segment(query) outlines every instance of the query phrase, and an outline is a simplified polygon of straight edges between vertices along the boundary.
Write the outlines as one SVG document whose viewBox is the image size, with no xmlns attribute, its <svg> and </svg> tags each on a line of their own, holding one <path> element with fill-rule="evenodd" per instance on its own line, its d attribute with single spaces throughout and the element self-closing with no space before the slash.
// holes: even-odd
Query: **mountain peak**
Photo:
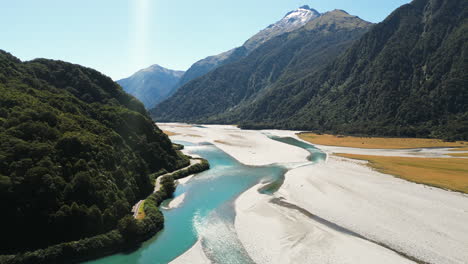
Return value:
<svg viewBox="0 0 468 264">
<path fill-rule="evenodd" d="M 265 42 L 272 38 L 285 33 L 290 32 L 299 28 L 303 26 L 312 20 L 320 16 L 320 13 L 306 5 L 300 7 L 297 9 L 287 13 L 282 19 L 275 23 L 269 26 L 265 29 L 261 31 L 248 40 L 244 45 L 249 52 L 253 50 Z"/>
<path fill-rule="evenodd" d="M 308 5 L 304 5 L 300 7 L 296 10 L 302 9 L 304 10 L 308 10 L 316 14 L 320 14 L 320 12 L 319 12 L 315 9 L 312 8 Z"/>
<path fill-rule="evenodd" d="M 130 77 L 117 81 L 124 89 L 128 93 L 134 96 L 144 103 L 145 107 L 149 109 L 153 107 L 158 103 L 170 96 L 177 89 L 177 85 L 184 72 L 167 69 L 157 64 L 154 64 L 137 72 Z"/>
<path fill-rule="evenodd" d="M 146 69 L 162 69 L 165 67 L 163 67 L 158 64 L 154 64 L 150 66 Z"/>
<path fill-rule="evenodd" d="M 159 72 L 167 74 L 178 75 L 184 74 L 183 73 L 183 71 L 180 71 L 169 69 L 159 65 L 160 64 L 154 64 L 137 72 L 137 74 L 140 73 L 146 73 L 150 72 L 154 73 Z"/>
<path fill-rule="evenodd" d="M 349 15 L 349 13 L 344 10 L 340 9 L 335 9 L 329 12 L 330 13 L 335 13 Z"/>
<path fill-rule="evenodd" d="M 288 19 L 296 17 L 313 17 L 318 16 L 321 14 L 316 10 L 311 8 L 307 5 L 304 5 L 294 10 L 289 12 L 284 16 L 283 20 L 286 19 Z M 281 22 L 281 20 L 278 22 L 277 23 Z"/>
<path fill-rule="evenodd" d="M 351 15 L 345 11 L 340 9 L 335 9 L 335 10 L 327 12 L 322 15 L 316 19 L 310 21 L 306 24 L 305 29 L 311 31 L 309 30 L 314 30 L 319 29 L 323 31 L 332 31 L 340 29 L 344 29 L 363 28 L 370 26 L 372 23 L 366 21 L 356 16 Z"/>
</svg>

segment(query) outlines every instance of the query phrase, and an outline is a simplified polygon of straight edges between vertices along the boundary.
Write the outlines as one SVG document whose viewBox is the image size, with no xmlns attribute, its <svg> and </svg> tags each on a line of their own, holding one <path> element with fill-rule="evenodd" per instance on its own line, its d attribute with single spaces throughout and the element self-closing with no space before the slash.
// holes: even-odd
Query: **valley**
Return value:
<svg viewBox="0 0 468 264">
<path fill-rule="evenodd" d="M 185 225 L 194 225 L 194 236 L 179 254 L 171 263 L 186 263 L 192 261 L 196 263 L 303 263 L 328 261 L 332 263 L 462 263 L 467 256 L 460 255 L 466 243 L 464 222 L 468 221 L 467 195 L 409 182 L 370 169 L 362 162 L 336 156 L 326 148 L 310 145 L 298 138 L 295 131 L 273 130 L 250 131 L 230 126 L 196 126 L 158 123 L 158 127 L 178 134 L 170 138 L 174 141 L 187 144 L 186 151 L 207 158 L 213 166 L 211 170 L 195 176 L 177 187 L 176 197 L 186 194 L 178 208 L 164 210 L 164 214 L 178 214 L 177 210 L 186 210 L 194 203 L 191 191 L 217 196 L 225 193 L 214 181 L 229 177 L 232 165 L 222 162 L 223 169 L 217 167 L 218 158 L 211 157 L 203 150 L 216 148 L 218 154 L 225 153 L 245 166 L 232 180 L 240 181 L 229 188 L 242 184 L 245 192 L 241 190 L 211 210 L 202 214 L 203 224 L 199 226 L 199 214 L 193 211 Z M 180 240 L 164 235 L 130 255 L 122 255 L 93 263 L 118 263 L 131 260 L 136 263 L 153 263 L 149 260 L 168 251 L 158 250 L 154 244 L 165 244 Z M 265 171 L 256 176 L 256 171 L 266 166 L 279 166 L 283 168 L 276 173 Z M 272 192 L 267 191 L 275 177 L 285 177 Z M 222 246 L 238 245 L 239 250 L 223 251 Z M 395 156 L 404 155 L 399 150 L 386 149 Z M 198 184 L 205 181 L 213 182 L 206 187 Z M 212 190 L 194 190 L 195 186 Z M 246 255 L 247 259 L 241 258 L 236 254 Z M 431 152 L 422 155 L 431 158 Z M 221 236 L 224 243 L 217 243 Z M 359 149 L 364 153 L 370 149 Z M 344 153 L 348 148 L 342 147 Z"/>
<path fill-rule="evenodd" d="M 0 20 L 5 26 L 0 51 L 0 210 L 4 213 L 0 230 L 0 264 L 212 264 L 300 264 L 304 263 L 355 264 L 389 263 L 468 264 L 468 13 L 468 0 L 394 0 L 371 5 L 365 0 L 316 2 L 314 8 L 289 1 L 156 1 L 152 0 L 76 2 L 42 0 L 39 4 L 34 1 L 9 1 Z"/>
</svg>

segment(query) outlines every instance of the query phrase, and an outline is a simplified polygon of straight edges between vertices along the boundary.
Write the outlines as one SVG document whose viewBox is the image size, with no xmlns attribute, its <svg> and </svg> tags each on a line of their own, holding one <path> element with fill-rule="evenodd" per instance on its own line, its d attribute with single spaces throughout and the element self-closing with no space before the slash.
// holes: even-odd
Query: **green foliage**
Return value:
<svg viewBox="0 0 468 264">
<path fill-rule="evenodd" d="M 209 162 L 208 161 L 204 159 L 200 159 L 201 161 L 201 163 L 195 164 L 186 169 L 180 170 L 171 174 L 171 177 L 176 180 L 179 179 L 186 177 L 190 175 L 195 174 L 201 172 L 210 168 Z"/>
<path fill-rule="evenodd" d="M 168 194 L 172 194 L 175 190 L 175 186 L 174 179 L 171 175 L 166 176 L 162 177 L 160 182 L 161 184 L 161 188 L 164 192 Z"/>
<path fill-rule="evenodd" d="M 1 229 L 0 244 L 0 254 L 15 254 L 40 248 L 49 249 L 21 255 L 16 258 L 40 259 L 49 254 L 49 250 L 58 252 L 50 254 L 68 254 L 72 257 L 78 257 L 81 253 L 94 252 L 99 246 L 111 248 L 122 244 L 122 237 L 113 231 L 119 227 L 126 241 L 131 240 L 135 226 L 127 220 L 132 204 L 152 193 L 153 189 L 149 175 L 161 171 L 172 171 L 187 165 L 187 158 L 174 150 L 171 142 L 154 124 L 148 116 L 142 104 L 127 94 L 109 78 L 91 69 L 63 62 L 40 59 L 24 63 L 0 50 L 0 209 L 5 215 Z M 83 252 L 79 250 L 78 245 L 83 246 Z"/>
<path fill-rule="evenodd" d="M 15 255 L 6 255 L 0 256 L 0 263 L 11 264 L 39 264 L 62 263 L 77 263 L 81 261 L 113 253 L 124 248 L 125 242 L 121 234 L 116 230 L 110 232 L 89 238 L 82 239 L 78 242 L 69 242 L 56 245 L 47 248 Z"/>
</svg>

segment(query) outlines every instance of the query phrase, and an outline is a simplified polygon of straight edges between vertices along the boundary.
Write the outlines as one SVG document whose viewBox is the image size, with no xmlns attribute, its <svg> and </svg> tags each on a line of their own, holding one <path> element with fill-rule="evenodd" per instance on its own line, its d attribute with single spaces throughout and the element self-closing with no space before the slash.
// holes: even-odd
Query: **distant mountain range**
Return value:
<svg viewBox="0 0 468 264">
<path fill-rule="evenodd" d="M 134 96 L 142 102 L 147 109 L 153 108 L 155 105 L 164 100 L 173 94 L 177 88 L 180 79 L 184 73 L 183 71 L 176 71 L 167 69 L 157 65 L 153 65 L 145 69 L 141 70 L 127 78 L 117 81 L 124 89 L 128 93 Z"/>
<path fill-rule="evenodd" d="M 301 27 L 311 20 L 321 15 L 317 11 L 312 9 L 307 6 L 302 6 L 296 10 L 289 12 L 284 18 L 261 31 L 246 41 L 244 45 L 230 50 L 217 55 L 211 56 L 196 62 L 186 72 L 174 71 L 166 69 L 156 65 L 140 71 L 128 78 L 117 81 L 127 92 L 141 100 L 147 109 L 151 109 L 156 105 L 172 95 L 177 89 L 190 81 L 202 76 L 220 66 L 238 61 L 246 56 L 255 49 L 268 40 L 284 33 L 292 31 Z"/>
<path fill-rule="evenodd" d="M 468 63 L 466 59 L 468 52 L 468 2 L 463 0 L 415 0 L 396 10 L 382 22 L 373 26 L 343 11 L 337 10 L 308 21 L 305 26 L 267 41 L 239 61 L 222 66 L 180 88 L 176 94 L 151 111 L 152 118 L 159 121 L 182 121 L 206 123 L 234 123 L 246 128 L 280 128 L 310 130 L 325 132 L 370 135 L 435 137 L 450 139 L 468 139 Z"/>
</svg>

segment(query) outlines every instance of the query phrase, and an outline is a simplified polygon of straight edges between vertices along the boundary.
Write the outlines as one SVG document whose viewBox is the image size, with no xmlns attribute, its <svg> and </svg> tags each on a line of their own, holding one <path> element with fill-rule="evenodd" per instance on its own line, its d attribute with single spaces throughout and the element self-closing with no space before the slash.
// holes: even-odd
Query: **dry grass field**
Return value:
<svg viewBox="0 0 468 264">
<path fill-rule="evenodd" d="M 453 157 L 467 157 L 468 159 L 468 153 L 459 153 L 453 152 L 455 153 L 447 154 Z"/>
<path fill-rule="evenodd" d="M 369 161 L 369 166 L 383 173 L 393 175 L 413 182 L 425 184 L 451 190 L 468 193 L 468 159 L 458 158 L 419 158 L 397 157 L 391 157 L 349 154 L 336 154 L 339 156 L 349 158 Z"/>
<path fill-rule="evenodd" d="M 315 144 L 331 146 L 352 147 L 356 148 L 377 149 L 404 149 L 411 148 L 434 147 L 463 147 L 468 149 L 468 142 L 448 142 L 438 139 L 407 138 L 390 138 L 368 137 L 337 136 L 331 135 L 321 135 L 310 133 L 297 134 L 301 139 Z"/>
<path fill-rule="evenodd" d="M 468 151 L 468 147 L 463 147 L 461 148 L 452 149 L 455 151 Z"/>
<path fill-rule="evenodd" d="M 177 135 L 179 134 L 170 131 L 164 130 L 163 129 L 163 133 L 167 135 L 168 136 L 172 136 Z"/>
</svg>

